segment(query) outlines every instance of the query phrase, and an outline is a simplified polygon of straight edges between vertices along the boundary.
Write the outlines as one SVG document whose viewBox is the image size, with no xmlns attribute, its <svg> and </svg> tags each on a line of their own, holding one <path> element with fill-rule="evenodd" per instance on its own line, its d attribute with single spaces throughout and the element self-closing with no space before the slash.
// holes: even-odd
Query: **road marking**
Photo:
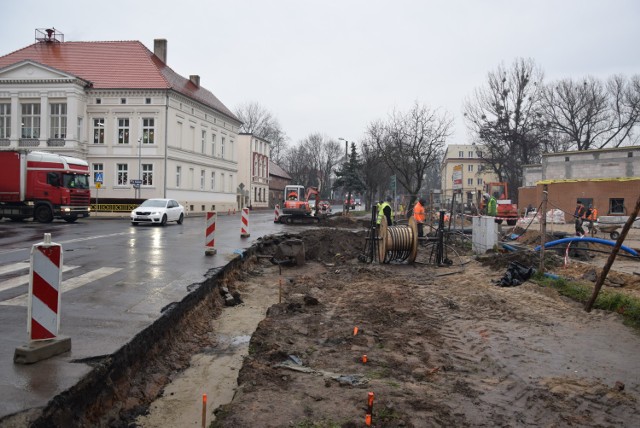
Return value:
<svg viewBox="0 0 640 428">
<path fill-rule="evenodd" d="M 62 282 L 62 292 L 63 294 L 87 284 L 105 277 L 122 270 L 122 268 L 103 267 L 67 280 Z M 28 298 L 28 292 L 19 296 L 0 302 L 0 305 L 9 306 L 27 306 Z"/>
<path fill-rule="evenodd" d="M 64 244 L 78 242 L 86 241 L 95 239 L 108 238 L 118 236 L 126 235 L 131 232 L 119 232 L 117 233 L 109 234 L 92 236 L 67 240 L 65 241 L 55 242 L 59 244 Z M 19 248 L 4 250 L 0 250 L 0 254 L 7 254 L 22 251 L 28 251 L 31 247 L 25 248 Z"/>
<path fill-rule="evenodd" d="M 0 275 L 7 273 L 9 273 L 29 268 L 31 263 L 27 262 L 18 262 L 9 265 L 1 266 L 0 269 Z"/>
<path fill-rule="evenodd" d="M 4 291 L 21 285 L 28 284 L 29 282 L 30 275 L 26 274 L 4 281 L 0 285 L 0 291 Z M 71 266 L 63 265 L 62 271 L 65 272 L 74 269 L 78 268 L 80 266 Z M 27 263 L 27 268 L 29 267 L 29 263 Z"/>
</svg>

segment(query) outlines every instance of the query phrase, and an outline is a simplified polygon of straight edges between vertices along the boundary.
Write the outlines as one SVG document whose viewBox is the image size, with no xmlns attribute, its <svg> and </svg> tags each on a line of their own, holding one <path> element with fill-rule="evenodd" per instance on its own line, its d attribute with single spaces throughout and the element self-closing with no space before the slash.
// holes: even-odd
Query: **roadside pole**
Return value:
<svg viewBox="0 0 640 428">
<path fill-rule="evenodd" d="M 541 236 L 540 259 L 539 270 L 542 275 L 545 270 L 544 261 L 545 257 L 546 225 L 546 214 L 547 206 L 548 190 L 548 186 L 546 183 L 543 187 L 542 202 L 541 213 Z"/>
</svg>

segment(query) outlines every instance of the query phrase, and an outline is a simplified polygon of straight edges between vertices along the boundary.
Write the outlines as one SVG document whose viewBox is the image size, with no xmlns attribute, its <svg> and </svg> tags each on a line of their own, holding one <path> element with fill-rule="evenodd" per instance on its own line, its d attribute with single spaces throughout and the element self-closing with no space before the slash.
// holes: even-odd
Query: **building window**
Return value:
<svg viewBox="0 0 640 428">
<path fill-rule="evenodd" d="M 221 158 L 225 159 L 225 139 L 223 136 L 221 139 L 221 150 L 220 154 Z"/>
<path fill-rule="evenodd" d="M 51 103 L 50 106 L 50 138 L 66 138 L 66 133 L 67 119 L 66 115 L 67 111 L 67 103 Z"/>
<path fill-rule="evenodd" d="M 481 172 L 485 170 L 485 166 L 483 165 L 478 165 L 478 172 Z"/>
<path fill-rule="evenodd" d="M 477 181 L 477 185 L 483 185 L 483 180 L 482 178 L 478 178 Z"/>
<path fill-rule="evenodd" d="M 204 190 L 205 186 L 205 170 L 201 170 L 200 179 L 200 190 Z"/>
<path fill-rule="evenodd" d="M 463 158 L 464 157 L 464 153 L 463 151 L 459 151 L 459 155 L 458 153 L 459 158 Z"/>
<path fill-rule="evenodd" d="M 181 174 L 182 170 L 181 166 L 177 166 L 176 169 L 176 187 L 178 187 L 178 189 L 181 185 Z"/>
<path fill-rule="evenodd" d="M 611 198 L 609 201 L 609 214 L 625 214 L 624 205 L 624 199 L 622 198 Z"/>
<path fill-rule="evenodd" d="M 468 156 L 469 158 L 473 158 L 473 153 L 474 153 L 473 151 L 469 151 L 468 154 Z"/>
<path fill-rule="evenodd" d="M 214 134 L 212 134 L 211 143 L 211 154 L 214 158 L 216 154 L 216 135 Z"/>
<path fill-rule="evenodd" d="M 127 102 L 126 98 L 121 98 L 120 100 L 120 104 L 126 104 Z"/>
<path fill-rule="evenodd" d="M 129 119 L 127 118 L 119 118 L 118 121 L 118 144 L 129 144 Z"/>
<path fill-rule="evenodd" d="M 105 122 L 104 118 L 93 118 L 93 144 L 104 144 Z"/>
<path fill-rule="evenodd" d="M 128 183 L 128 164 L 117 164 L 117 179 L 116 184 L 119 185 L 127 185 Z"/>
<path fill-rule="evenodd" d="M 627 158 L 628 156 L 629 158 L 633 157 L 633 152 L 628 152 L 627 154 Z"/>
<path fill-rule="evenodd" d="M 207 131 L 203 130 L 201 132 L 201 153 L 205 154 L 206 152 L 206 132 Z"/>
<path fill-rule="evenodd" d="M 96 98 L 95 103 L 97 104 L 101 104 L 101 98 Z"/>
<path fill-rule="evenodd" d="M 225 192 L 225 174 L 223 173 L 221 173 L 220 182 L 221 180 L 221 191 L 224 192 Z"/>
<path fill-rule="evenodd" d="M 151 118 L 142 118 L 142 144 L 154 144 L 155 140 L 154 139 L 155 131 L 154 133 L 155 119 Z"/>
<path fill-rule="evenodd" d="M 468 165 L 468 170 L 469 172 L 473 172 L 473 165 Z"/>
<path fill-rule="evenodd" d="M 153 164 L 142 164 L 142 185 L 148 186 L 152 186 L 153 184 Z"/>
<path fill-rule="evenodd" d="M 145 104 L 151 104 L 151 98 L 145 98 Z"/>
<path fill-rule="evenodd" d="M 473 185 L 473 180 L 472 178 L 468 178 L 467 180 L 467 184 L 469 185 Z"/>
<path fill-rule="evenodd" d="M 233 192 L 234 186 L 234 176 L 231 174 L 229 174 L 229 192 Z"/>
<path fill-rule="evenodd" d="M 40 104 L 32 103 L 22 104 L 22 118 L 21 116 L 22 124 L 22 133 L 21 131 L 22 138 L 40 138 Z"/>
<path fill-rule="evenodd" d="M 234 159 L 234 141 L 232 140 L 230 140 L 229 145 L 229 151 L 228 149 L 229 156 L 229 160 L 233 161 Z"/>
<path fill-rule="evenodd" d="M 570 160 L 571 159 L 567 156 L 566 158 L 565 156 L 565 162 L 569 162 Z"/>
<path fill-rule="evenodd" d="M 96 163 L 92 164 L 92 171 L 93 173 L 94 185 L 96 182 L 97 173 L 102 175 L 102 181 L 104 181 L 104 164 L 100 163 Z"/>
<path fill-rule="evenodd" d="M 211 191 L 215 191 L 216 190 L 215 185 L 215 178 L 216 174 L 215 172 L 211 172 L 210 183 Z"/>
<path fill-rule="evenodd" d="M 11 134 L 11 105 L 7 103 L 8 104 L 0 104 L 0 138 L 10 138 Z"/>
</svg>

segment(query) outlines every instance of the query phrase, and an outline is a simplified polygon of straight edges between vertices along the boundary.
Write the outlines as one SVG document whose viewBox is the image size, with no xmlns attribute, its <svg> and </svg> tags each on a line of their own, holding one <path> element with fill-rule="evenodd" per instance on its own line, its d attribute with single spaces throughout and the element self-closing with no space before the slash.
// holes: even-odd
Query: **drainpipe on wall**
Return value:
<svg viewBox="0 0 640 428">
<path fill-rule="evenodd" d="M 169 94 L 168 90 L 166 94 L 165 117 L 165 142 L 164 165 L 164 177 L 163 194 L 163 198 L 167 199 L 167 185 L 168 173 L 167 169 L 168 151 L 168 118 L 169 98 Z"/>
</svg>

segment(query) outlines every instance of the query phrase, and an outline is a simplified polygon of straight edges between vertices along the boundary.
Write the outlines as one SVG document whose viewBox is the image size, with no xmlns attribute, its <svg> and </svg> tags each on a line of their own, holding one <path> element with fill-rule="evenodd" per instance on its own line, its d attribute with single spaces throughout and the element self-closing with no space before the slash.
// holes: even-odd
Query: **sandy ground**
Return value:
<svg viewBox="0 0 640 428">
<path fill-rule="evenodd" d="M 501 263 L 483 264 L 462 255 L 451 268 L 440 268 L 429 265 L 427 250 L 420 249 L 417 264 L 362 264 L 356 259 L 364 244 L 364 233 L 334 228 L 304 233 L 308 263 L 301 267 L 285 267 L 282 273 L 266 259 L 256 259 L 235 287 L 242 293 L 245 304 L 223 310 L 220 318 L 210 322 L 214 345 L 191 358 L 191 367 L 175 377 L 149 409 L 149 414 L 136 420 L 139 426 L 194 426 L 201 423 L 203 392 L 209 396 L 207 420 L 224 427 L 352 427 L 364 425 L 368 393 L 375 393 L 371 425 L 388 427 L 457 426 L 636 426 L 640 416 L 640 335 L 622 324 L 619 315 L 596 310 L 586 313 L 580 305 L 530 281 L 518 287 L 502 288 L 491 283 L 502 276 L 511 255 L 500 256 Z M 639 264 L 628 259 L 612 285 L 632 294 L 640 290 Z M 556 273 L 580 279 L 589 269 L 599 270 L 607 255 L 598 255 L 583 262 L 575 261 L 555 269 Z M 278 304 L 278 282 L 283 279 L 283 303 Z"/>
</svg>

